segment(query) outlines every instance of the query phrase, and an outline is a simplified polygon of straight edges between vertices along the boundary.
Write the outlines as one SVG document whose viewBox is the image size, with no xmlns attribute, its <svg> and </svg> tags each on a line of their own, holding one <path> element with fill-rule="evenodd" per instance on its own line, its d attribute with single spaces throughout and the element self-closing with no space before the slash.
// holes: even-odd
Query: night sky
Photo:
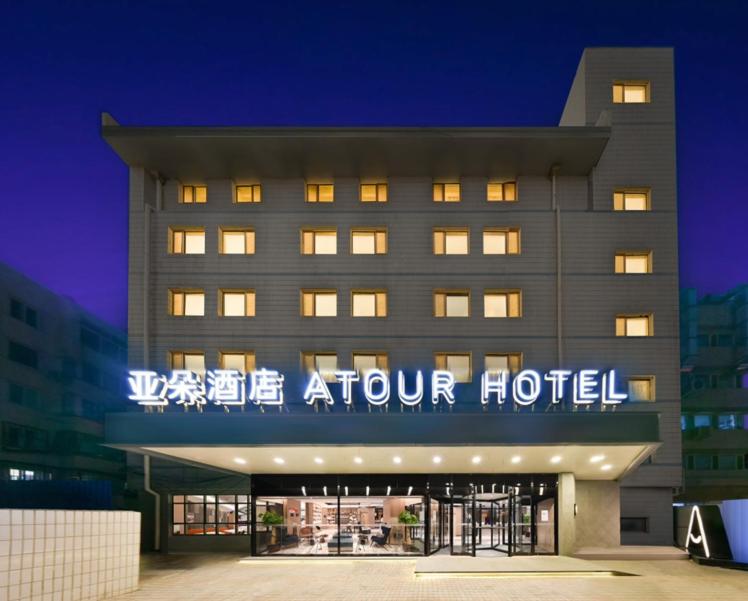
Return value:
<svg viewBox="0 0 748 601">
<path fill-rule="evenodd" d="M 99 112 L 109 111 L 124 125 L 339 125 L 556 126 L 584 46 L 675 46 L 677 98 L 681 285 L 719 294 L 748 279 L 746 209 L 748 81 L 748 3 L 737 1 L 687 2 L 558 2 L 405 2 L 241 2 L 56 2 L 0 0 L 0 173 L 2 177 L 0 259 L 57 292 L 65 294 L 108 321 L 125 328 L 127 293 L 127 175 L 125 166 L 99 137 Z"/>
</svg>

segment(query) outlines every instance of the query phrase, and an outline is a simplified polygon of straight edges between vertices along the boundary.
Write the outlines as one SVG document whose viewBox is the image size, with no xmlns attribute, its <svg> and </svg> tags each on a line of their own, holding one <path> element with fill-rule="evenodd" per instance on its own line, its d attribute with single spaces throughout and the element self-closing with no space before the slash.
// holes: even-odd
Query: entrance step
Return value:
<svg viewBox="0 0 748 601">
<path fill-rule="evenodd" d="M 415 572 L 416 577 L 423 578 L 489 577 L 538 577 L 542 576 L 557 577 L 599 577 L 633 575 L 612 570 L 608 567 L 597 564 L 591 561 L 570 557 L 558 556 L 466 557 L 443 555 L 435 555 L 420 558 L 416 561 Z"/>
<path fill-rule="evenodd" d="M 689 559 L 689 553 L 679 548 L 670 546 L 645 546 L 624 545 L 615 547 L 582 547 L 573 554 L 573 558 L 592 560 L 642 560 L 646 561 L 655 560 L 678 560 Z"/>
</svg>

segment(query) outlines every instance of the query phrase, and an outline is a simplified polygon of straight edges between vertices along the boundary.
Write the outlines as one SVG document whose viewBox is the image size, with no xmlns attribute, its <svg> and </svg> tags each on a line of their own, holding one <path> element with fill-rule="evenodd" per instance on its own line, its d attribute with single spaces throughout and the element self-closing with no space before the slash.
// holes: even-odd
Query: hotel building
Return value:
<svg viewBox="0 0 748 601">
<path fill-rule="evenodd" d="M 107 417 L 107 444 L 144 457 L 143 486 L 158 509 L 152 532 L 162 550 L 241 548 L 254 555 L 571 554 L 581 547 L 672 543 L 672 498 L 681 481 L 675 134 L 672 49 L 602 48 L 584 51 L 558 127 L 376 128 L 132 127 L 103 115 L 102 136 L 129 168 L 130 244 L 129 361 L 133 374 L 132 411 Z M 216 369 L 247 374 L 246 404 L 221 404 L 207 391 L 185 399 L 176 388 L 187 373 L 190 386 L 215 386 Z M 176 463 L 190 470 L 212 469 L 216 478 L 173 475 L 154 484 L 152 466 Z M 284 402 L 263 401 L 266 369 L 283 377 Z M 557 369 L 570 370 L 561 399 L 544 376 Z M 453 395 L 435 393 L 445 372 L 454 380 Z M 340 371 L 359 377 L 346 397 Z M 508 381 L 505 399 L 488 384 Z"/>
</svg>

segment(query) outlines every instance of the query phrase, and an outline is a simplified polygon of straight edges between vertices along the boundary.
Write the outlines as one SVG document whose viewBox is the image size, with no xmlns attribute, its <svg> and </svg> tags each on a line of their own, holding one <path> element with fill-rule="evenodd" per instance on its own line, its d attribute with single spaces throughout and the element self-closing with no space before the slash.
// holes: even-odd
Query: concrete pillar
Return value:
<svg viewBox="0 0 748 601">
<path fill-rule="evenodd" d="M 575 478 L 573 473 L 561 473 L 558 477 L 558 524 L 557 528 L 558 536 L 558 549 L 559 555 L 570 555 L 574 552 L 576 543 L 576 536 L 575 517 L 574 513 L 576 501 L 576 491 Z"/>
</svg>

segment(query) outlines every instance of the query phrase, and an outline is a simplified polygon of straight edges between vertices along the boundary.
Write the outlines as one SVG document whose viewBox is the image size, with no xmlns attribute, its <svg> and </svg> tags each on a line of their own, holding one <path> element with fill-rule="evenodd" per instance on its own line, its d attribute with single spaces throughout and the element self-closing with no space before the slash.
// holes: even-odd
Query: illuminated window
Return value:
<svg viewBox="0 0 748 601">
<path fill-rule="evenodd" d="M 364 377 L 368 371 L 375 369 L 379 369 L 388 374 L 389 369 L 388 356 L 386 353 L 364 352 L 354 352 L 352 355 L 352 366 L 355 371 L 357 371 L 360 377 Z"/>
<path fill-rule="evenodd" d="M 490 353 L 485 355 L 484 366 L 485 371 L 494 374 L 501 372 L 506 372 L 515 373 L 521 370 L 522 366 L 522 353 Z"/>
<path fill-rule="evenodd" d="M 460 189 L 460 183 L 433 183 L 433 202 L 458 202 L 461 200 Z"/>
<path fill-rule="evenodd" d="M 434 254 L 439 255 L 464 255 L 469 254 L 469 230 L 466 228 L 436 228 L 433 233 L 433 242 Z"/>
<path fill-rule="evenodd" d="M 613 84 L 613 103 L 650 103 L 649 82 L 618 82 Z"/>
<path fill-rule="evenodd" d="M 516 182 L 512 181 L 507 182 L 498 182 L 488 183 L 487 188 L 487 201 L 492 202 L 513 202 L 517 200 Z"/>
<path fill-rule="evenodd" d="M 387 230 L 384 228 L 355 228 L 351 230 L 351 254 L 387 254 Z"/>
<path fill-rule="evenodd" d="M 388 198 L 388 187 L 386 183 L 377 183 L 375 184 L 361 184 L 360 189 L 360 198 L 361 202 L 387 202 Z"/>
<path fill-rule="evenodd" d="M 301 253 L 304 255 L 326 255 L 337 254 L 337 233 L 335 228 L 309 228 L 301 230 Z"/>
<path fill-rule="evenodd" d="M 205 254 L 205 232 L 203 228 L 169 228 L 169 237 L 168 252 L 171 254 Z"/>
<path fill-rule="evenodd" d="M 434 317 L 469 317 L 470 293 L 466 290 L 445 290 L 434 292 Z"/>
<path fill-rule="evenodd" d="M 353 317 L 387 317 L 387 292 L 382 290 L 359 290 L 357 291 L 352 291 L 352 301 L 351 305 Z"/>
<path fill-rule="evenodd" d="M 204 292 L 201 290 L 177 290 L 171 289 L 169 292 L 169 314 L 175 316 L 204 316 Z"/>
<path fill-rule="evenodd" d="M 195 203 L 202 204 L 207 202 L 207 187 L 205 186 L 184 185 L 182 188 L 182 203 L 187 204 L 193 204 Z"/>
<path fill-rule="evenodd" d="M 463 383 L 469 383 L 472 379 L 471 353 L 440 353 L 434 354 L 435 364 L 435 369 L 448 371 L 452 373 L 456 382 Z"/>
<path fill-rule="evenodd" d="M 484 292 L 484 317 L 489 318 L 514 318 L 521 317 L 521 295 L 520 291 L 489 291 Z"/>
<path fill-rule="evenodd" d="M 655 376 L 633 376 L 628 379 L 628 389 L 629 399 L 632 401 L 655 401 Z"/>
<path fill-rule="evenodd" d="M 646 274 L 652 272 L 652 256 L 651 252 L 619 252 L 615 254 L 615 273 L 622 274 Z"/>
<path fill-rule="evenodd" d="M 204 375 L 205 371 L 205 358 L 203 352 L 195 351 L 171 351 L 169 354 L 170 368 L 173 370 L 188 370 L 200 375 Z"/>
<path fill-rule="evenodd" d="M 252 351 L 227 351 L 219 353 L 219 368 L 226 370 L 237 370 L 243 373 L 249 373 L 254 371 L 256 366 L 255 353 Z"/>
<path fill-rule="evenodd" d="M 301 296 L 302 304 L 302 315 L 305 317 L 333 317 L 337 316 L 337 292 L 334 290 L 302 290 Z"/>
<path fill-rule="evenodd" d="M 623 189 L 614 191 L 613 198 L 615 211 L 647 211 L 651 210 L 650 205 L 650 192 L 646 189 Z"/>
<path fill-rule="evenodd" d="M 653 336 L 653 316 L 650 314 L 644 314 L 642 315 L 620 315 L 616 317 L 616 336 L 636 337 Z"/>
<path fill-rule="evenodd" d="M 483 254 L 491 255 L 520 254 L 520 230 L 517 228 L 485 228 L 483 234 Z"/>
<path fill-rule="evenodd" d="M 307 184 L 306 189 L 306 202 L 313 203 L 330 203 L 334 201 L 334 186 L 331 184 Z"/>
<path fill-rule="evenodd" d="M 257 203 L 261 202 L 261 185 L 241 185 L 236 187 L 236 203 Z"/>
<path fill-rule="evenodd" d="M 184 494 L 172 496 L 172 534 L 176 536 L 194 536 L 217 535 L 222 536 L 249 535 L 249 522 L 250 508 L 248 495 L 220 494 Z"/>
<path fill-rule="evenodd" d="M 220 227 L 219 248 L 219 254 L 236 254 L 243 255 L 255 253 L 255 233 L 253 229 L 249 228 L 238 228 Z"/>
<path fill-rule="evenodd" d="M 252 290 L 219 290 L 219 315 L 225 317 L 255 317 L 255 292 Z"/>
<path fill-rule="evenodd" d="M 335 371 L 338 371 L 338 363 L 337 354 L 333 352 L 302 352 L 301 356 L 302 362 L 302 369 L 307 373 L 314 371 L 319 372 L 323 379 L 328 382 L 336 382 Z"/>
</svg>

